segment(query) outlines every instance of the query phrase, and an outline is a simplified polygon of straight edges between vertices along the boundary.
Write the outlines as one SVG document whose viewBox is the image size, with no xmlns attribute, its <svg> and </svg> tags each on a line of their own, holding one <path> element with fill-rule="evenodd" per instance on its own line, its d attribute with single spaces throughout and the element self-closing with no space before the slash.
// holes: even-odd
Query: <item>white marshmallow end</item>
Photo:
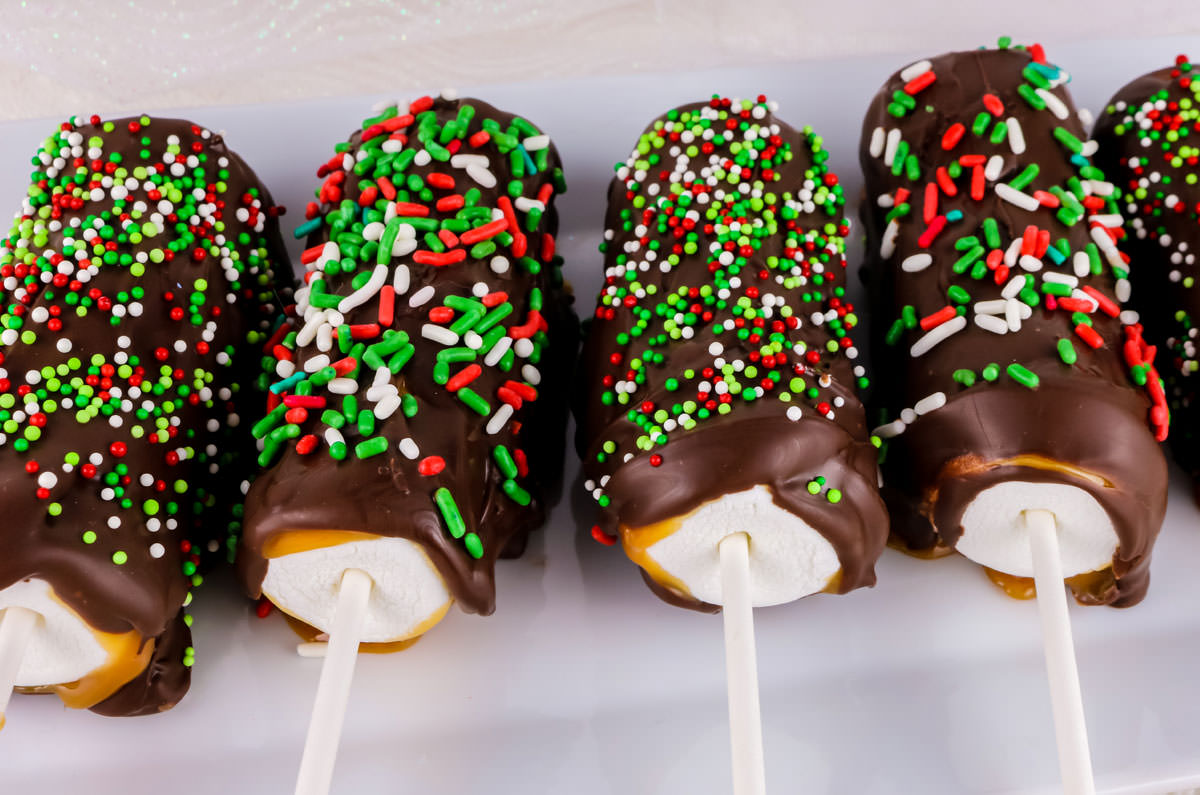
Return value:
<svg viewBox="0 0 1200 795">
<path fill-rule="evenodd" d="M 356 568 L 365 571 L 373 581 L 361 642 L 385 643 L 403 640 L 422 634 L 443 617 L 452 599 L 444 581 L 423 549 L 414 542 L 399 537 L 357 541 L 293 553 L 270 559 L 262 587 L 263 594 L 284 612 L 324 632 L 331 626 L 341 577 L 345 569 Z"/>
<path fill-rule="evenodd" d="M 751 596 L 753 606 L 762 607 L 786 603 L 823 590 L 840 571 L 841 564 L 831 544 L 804 520 L 776 504 L 767 486 L 759 485 L 748 490 L 725 495 L 700 507 L 682 519 L 678 529 L 647 548 L 646 553 L 663 571 L 683 584 L 695 599 L 717 605 L 723 604 L 718 544 L 726 535 L 744 531 L 749 537 Z"/>
<path fill-rule="evenodd" d="M 1055 514 L 1064 576 L 1069 577 L 1109 567 L 1119 542 L 1112 521 L 1107 512 L 1091 494 L 1081 488 L 1067 484 L 1006 481 L 980 491 L 962 514 L 963 533 L 955 548 L 974 562 L 1013 576 L 1032 577 L 1034 573 L 1029 538 L 1023 514 L 1027 510 L 1042 509 Z"/>
<path fill-rule="evenodd" d="M 15 682 L 18 687 L 42 687 L 76 682 L 108 662 L 108 655 L 91 628 L 82 618 L 57 598 L 47 582 L 38 578 L 18 582 L 0 591 L 0 609 L 11 607 L 22 607 L 40 614 L 20 664 Z"/>
</svg>

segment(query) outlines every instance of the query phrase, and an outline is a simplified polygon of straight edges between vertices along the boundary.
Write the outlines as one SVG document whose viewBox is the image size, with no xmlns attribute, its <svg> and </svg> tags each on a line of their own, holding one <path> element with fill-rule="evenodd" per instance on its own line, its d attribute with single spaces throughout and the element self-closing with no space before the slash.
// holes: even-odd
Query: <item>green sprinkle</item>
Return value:
<svg viewBox="0 0 1200 795">
<path fill-rule="evenodd" d="M 354 449 L 355 456 L 360 459 L 369 458 L 386 452 L 388 448 L 388 441 L 386 437 L 381 436 L 377 436 L 357 443 Z"/>
<path fill-rule="evenodd" d="M 455 538 L 462 538 L 466 531 L 465 523 L 450 491 L 445 487 L 439 487 L 434 494 L 434 500 L 451 535 Z"/>
<path fill-rule="evenodd" d="M 1030 389 L 1036 389 L 1041 382 L 1037 375 L 1023 366 L 1017 363 L 1012 363 L 1006 369 L 1007 374 L 1016 382 Z"/>
<path fill-rule="evenodd" d="M 1060 338 L 1057 343 L 1057 350 L 1063 362 L 1068 365 L 1072 365 L 1076 363 L 1077 359 L 1077 353 L 1070 339 L 1066 338 Z"/>
</svg>

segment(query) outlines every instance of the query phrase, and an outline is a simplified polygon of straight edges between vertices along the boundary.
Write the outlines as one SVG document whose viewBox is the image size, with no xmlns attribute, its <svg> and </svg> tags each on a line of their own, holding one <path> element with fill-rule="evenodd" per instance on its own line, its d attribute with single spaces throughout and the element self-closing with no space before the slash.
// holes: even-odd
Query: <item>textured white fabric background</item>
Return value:
<svg viewBox="0 0 1200 795">
<path fill-rule="evenodd" d="M 205 0 L 0 0 L 0 120 L 60 116 L 81 111 L 109 113 L 187 106 L 220 105 L 422 89 L 595 74 L 756 65 L 840 55 L 966 48 L 991 42 L 1004 33 L 1021 40 L 1102 38 L 1200 32 L 1200 3 L 1195 0 L 873 0 L 723 0 L 440 0 Z M 815 73 L 814 78 L 836 80 L 836 74 Z"/>
</svg>

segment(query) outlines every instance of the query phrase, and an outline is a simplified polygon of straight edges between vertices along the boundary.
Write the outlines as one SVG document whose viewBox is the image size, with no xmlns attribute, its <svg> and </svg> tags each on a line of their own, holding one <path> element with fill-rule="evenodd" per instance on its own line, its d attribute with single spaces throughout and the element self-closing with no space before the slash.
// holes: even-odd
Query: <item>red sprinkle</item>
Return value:
<svg viewBox="0 0 1200 795">
<path fill-rule="evenodd" d="M 931 85 L 937 80 L 936 75 L 931 69 L 912 79 L 903 88 L 904 92 L 910 95 L 914 95 Z"/>
<path fill-rule="evenodd" d="M 949 127 L 943 135 L 941 143 L 942 148 L 947 151 L 954 148 L 962 138 L 965 133 L 965 125 L 960 122 Z"/>
<path fill-rule="evenodd" d="M 509 223 L 506 218 L 502 218 L 479 227 L 464 231 L 460 237 L 461 242 L 465 245 L 473 245 L 478 242 L 489 239 L 503 231 L 508 227 Z"/>
<path fill-rule="evenodd" d="M 452 190 L 455 186 L 455 180 L 451 175 L 439 172 L 432 172 L 426 176 L 426 182 L 433 187 L 445 190 Z"/>
<path fill-rule="evenodd" d="M 284 395 L 283 399 L 283 403 L 290 408 L 320 409 L 325 407 L 326 403 L 326 398 L 319 396 Z"/>
<path fill-rule="evenodd" d="M 989 93 L 983 94 L 983 103 L 986 109 L 994 116 L 998 117 L 1004 114 L 1004 104 L 996 95 Z"/>
<path fill-rule="evenodd" d="M 378 313 L 378 322 L 379 326 L 385 328 L 391 326 L 394 318 L 395 290 L 391 285 L 386 285 L 381 288 Z"/>
<path fill-rule="evenodd" d="M 453 392 L 469 384 L 475 380 L 481 375 L 482 371 L 481 367 L 477 364 L 471 364 L 466 367 L 457 373 L 447 381 L 446 388 Z"/>
<path fill-rule="evenodd" d="M 262 597 L 258 602 L 254 611 L 259 619 L 265 618 L 272 612 L 272 604 L 266 597 Z"/>
<path fill-rule="evenodd" d="M 919 324 L 923 330 L 927 331 L 940 325 L 954 318 L 957 313 L 953 306 L 947 305 L 938 311 L 926 316 L 920 320 Z"/>
<path fill-rule="evenodd" d="M 941 189 L 948 197 L 954 197 L 957 193 L 957 187 L 949 175 L 946 167 L 938 167 L 935 174 L 938 185 Z"/>
<path fill-rule="evenodd" d="M 926 230 L 922 233 L 918 239 L 918 245 L 923 248 L 928 248 L 942 231 L 946 225 L 947 221 L 945 216 L 939 215 L 931 222 Z"/>
<path fill-rule="evenodd" d="M 444 470 L 446 465 L 444 459 L 439 456 L 429 456 L 422 459 L 418 465 L 418 472 L 423 476 L 433 476 L 438 474 Z"/>
<path fill-rule="evenodd" d="M 926 225 L 929 225 L 938 214 L 938 186 L 934 181 L 926 184 L 923 211 L 923 219 Z"/>
<path fill-rule="evenodd" d="M 408 217 L 425 217 L 429 215 L 430 211 L 428 207 L 421 204 L 409 202 L 396 202 L 395 204 L 397 215 Z"/>
<path fill-rule="evenodd" d="M 462 248 L 456 248 L 450 251 L 442 253 L 438 253 L 430 251 L 422 250 L 415 251 L 412 256 L 414 263 L 430 265 L 437 267 L 441 267 L 455 264 L 466 259 L 467 251 Z"/>
<path fill-rule="evenodd" d="M 1084 323 L 1079 323 L 1075 328 L 1076 333 L 1086 344 L 1095 349 L 1101 348 L 1105 342 L 1099 333 L 1095 331 L 1092 327 Z"/>
<path fill-rule="evenodd" d="M 1100 310 L 1111 317 L 1117 317 L 1120 312 L 1119 306 L 1111 299 L 1090 285 L 1082 288 L 1081 290 L 1097 301 Z"/>
<path fill-rule="evenodd" d="M 318 444 L 318 437 L 314 434 L 306 434 L 297 441 L 295 449 L 298 454 L 307 455 L 313 452 L 316 448 Z"/>
<path fill-rule="evenodd" d="M 594 540 L 606 546 L 612 546 L 616 544 L 618 540 L 617 536 L 606 533 L 599 525 L 594 525 L 591 530 L 591 535 Z"/>
</svg>

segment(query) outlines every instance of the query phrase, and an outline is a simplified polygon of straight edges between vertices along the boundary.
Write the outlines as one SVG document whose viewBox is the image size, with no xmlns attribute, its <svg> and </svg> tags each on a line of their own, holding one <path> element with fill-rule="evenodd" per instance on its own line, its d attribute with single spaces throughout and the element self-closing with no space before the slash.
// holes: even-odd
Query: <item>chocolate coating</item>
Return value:
<svg viewBox="0 0 1200 795">
<path fill-rule="evenodd" d="M 601 503 L 603 529 L 645 526 L 685 514 L 722 495 L 766 484 L 775 503 L 811 525 L 831 543 L 842 565 L 840 592 L 875 584 L 873 566 L 886 540 L 888 520 L 876 486 L 875 454 L 855 385 L 867 382 L 849 334 L 857 320 L 844 298 L 844 201 L 818 136 L 780 123 L 761 100 L 736 107 L 727 99 L 684 106 L 653 121 L 611 185 L 606 219 L 605 282 L 585 345 L 577 400 L 578 446 L 589 488 Z M 649 580 L 653 591 L 672 604 L 710 612 L 717 608 Z M 738 191 L 737 183 L 752 185 L 754 202 Z M 726 179 L 735 164 L 742 169 L 737 180 Z M 743 224 L 741 236 L 730 228 L 734 221 Z M 704 126 L 721 136 L 704 137 Z"/>
<path fill-rule="evenodd" d="M 190 634 L 180 610 L 210 559 L 224 556 L 226 535 L 237 527 L 247 462 L 237 453 L 253 444 L 238 418 L 258 370 L 258 334 L 267 331 L 276 311 L 274 264 L 282 256 L 273 201 L 248 167 L 217 136 L 187 121 L 141 118 L 102 123 L 97 119 L 66 124 L 46 141 L 35 160 L 34 184 L 11 233 L 0 244 L 5 329 L 0 399 L 5 434 L 0 441 L 0 511 L 7 517 L 0 539 L 0 589 L 27 578 L 42 579 L 94 629 L 111 633 L 135 631 L 155 646 L 153 661 L 144 674 L 92 709 L 108 716 L 156 712 L 177 702 L 189 686 Z M 7 400 L 23 401 L 21 414 Z"/>
<path fill-rule="evenodd" d="M 416 414 L 410 418 L 398 409 L 365 435 L 352 421 L 339 428 L 351 453 L 335 460 L 327 443 L 305 455 L 290 441 L 254 484 L 246 500 L 246 527 L 237 558 L 238 574 L 248 595 L 259 597 L 267 566 L 262 549 L 272 537 L 289 530 L 348 530 L 406 539 L 421 544 L 463 610 L 489 615 L 495 608 L 494 565 L 497 558 L 522 552 L 527 534 L 545 520 L 544 496 L 559 484 L 566 408 L 564 385 L 578 342 L 577 324 L 552 245 L 558 222 L 552 196 L 565 190 L 559 157 L 552 144 L 533 150 L 538 134 L 531 124 L 476 99 L 419 101 L 409 112 L 391 109 L 350 136 L 348 147 L 317 173 L 323 178 L 321 221 L 308 237 L 309 247 L 321 248 L 338 234 L 344 263 L 356 261 L 345 236 L 377 216 L 381 224 L 393 199 L 404 206 L 398 217 L 422 211 L 447 231 L 464 212 L 481 209 L 490 223 L 493 208 L 506 208 L 516 223 L 494 238 L 497 249 L 483 253 L 456 238 L 447 250 L 466 255 L 449 266 L 422 262 L 432 246 L 420 231 L 416 251 L 391 257 L 360 256 L 349 272 L 321 272 L 326 295 L 351 295 L 353 278 L 386 263 L 389 287 L 397 268 L 408 268 L 409 284 L 396 294 L 390 329 L 406 333 L 416 352 L 387 381 L 415 401 Z M 470 409 L 436 370 L 445 344 L 423 336 L 425 326 L 453 324 L 432 319 L 430 311 L 473 296 L 478 284 L 491 296 L 503 292 L 512 313 L 496 325 L 516 348 L 521 337 L 532 342 L 533 353 L 490 364 L 457 343 L 467 360 L 449 365 L 450 379 L 483 364 L 469 388 L 491 404 L 485 416 Z M 470 534 L 481 540 L 481 556 L 475 557 L 450 531 L 433 498 L 438 489 L 449 489 Z M 497 431 L 486 430 L 512 383 L 532 394 Z M 346 326 L 378 323 L 382 293 L 343 314 Z M 442 147 L 485 159 L 495 185 L 485 185 Z M 496 448 L 527 456 L 527 470 L 512 479 L 501 472 Z M 373 407 L 365 395 L 377 372 L 364 361 L 354 377 L 359 410 Z M 316 344 L 298 345 L 291 334 L 283 344 L 293 352 L 297 373 L 320 352 Z M 373 168 L 345 179 L 344 158 L 366 153 Z M 360 458 L 353 449 L 368 438 L 386 439 L 385 453 Z M 391 134 L 408 136 L 398 156 L 389 158 L 380 146 Z M 302 432 L 324 434 L 329 427 L 315 409 Z M 376 191 L 382 177 L 394 183 L 395 195 L 363 198 L 363 190 Z M 342 410 L 342 398 L 317 385 L 310 393 L 327 398 L 329 409 Z M 434 455 L 445 461 L 442 471 L 422 475 L 421 462 Z M 420 450 L 417 460 L 405 457 L 398 443 L 410 438 Z M 530 496 L 524 505 L 504 491 L 508 480 Z M 544 211 L 514 209 L 510 201 L 523 205 L 544 195 Z M 418 158 L 392 170 L 406 153 L 424 150 L 439 156 Z M 335 360 L 352 352 L 336 345 L 329 355 Z M 428 289 L 427 298 L 411 306 L 410 299 Z M 539 330 L 531 336 L 520 329 L 531 324 Z M 464 210 L 463 196 L 475 194 Z M 501 271 L 494 259 L 506 259 Z"/>
<path fill-rule="evenodd" d="M 1095 159 L 1122 192 L 1120 204 L 1130 222 L 1125 248 L 1131 255 L 1132 304 L 1139 310 L 1149 340 L 1158 346 L 1171 409 L 1171 445 L 1175 458 L 1200 485 L 1200 401 L 1196 341 L 1200 307 L 1196 253 L 1200 243 L 1200 167 L 1192 151 L 1200 128 L 1200 99 L 1191 64 L 1181 55 L 1175 65 L 1144 75 L 1117 91 L 1097 120 L 1093 136 L 1100 146 Z"/>
<path fill-rule="evenodd" d="M 1112 566 L 1116 582 L 1101 593 L 1076 593 L 1081 601 L 1125 606 L 1141 601 L 1147 588 L 1150 551 L 1165 512 L 1167 482 L 1163 457 L 1146 423 L 1153 415 L 1146 393 L 1131 382 L 1129 357 L 1147 354 L 1138 326 L 1124 326 L 1113 298 L 1127 266 L 1117 253 L 1099 249 L 1088 231 L 1094 215 L 1113 215 L 1116 207 L 1084 190 L 1080 179 L 1092 179 L 1100 192 L 1104 177 L 1088 166 L 1086 137 L 1056 66 L 1036 62 L 1023 48 L 950 53 L 930 60 L 935 81 L 916 91 L 914 107 L 899 117 L 896 97 L 908 83 L 897 72 L 884 84 L 865 116 L 860 156 L 868 191 L 861 210 L 867 233 L 867 275 L 874 311 L 873 358 L 883 388 L 876 390 L 873 407 L 889 436 L 883 470 L 895 534 L 912 550 L 955 545 L 962 532 L 962 513 L 980 491 L 1006 479 L 1063 483 L 1087 490 L 1110 515 L 1119 540 Z M 1024 276 L 1025 290 L 1012 296 L 1032 311 L 1000 335 L 975 321 L 1013 279 Z M 964 328 L 915 356 L 910 347 L 938 329 L 935 314 L 947 310 L 969 321 Z M 1000 464 L 1013 456 L 1035 456 L 1089 471 L 1108 483 L 1104 488 L 1064 471 Z M 1001 197 L 994 186 L 1015 182 L 1025 196 L 1045 195 L 1031 211 Z M 870 151 L 877 130 L 901 132 L 897 167 L 885 163 L 891 145 Z M 895 198 L 901 189 L 911 191 L 908 209 L 879 206 L 879 196 Z M 947 170 L 962 157 L 981 156 L 978 175 L 968 164 L 957 179 Z M 946 403 L 921 415 L 910 411 L 919 401 L 941 393 Z M 953 183 L 954 194 L 939 186 L 932 214 L 924 206 L 927 185 Z M 932 265 L 907 271 L 901 262 L 921 252 L 932 256 Z M 1047 274 L 1072 285 L 1066 296 L 1052 297 Z M 1015 119 L 1025 146 L 1007 134 Z M 965 127 L 959 140 L 949 132 L 957 122 Z M 1079 291 L 1094 289 L 1105 305 Z M 1084 315 L 1093 333 L 1078 328 Z M 895 240 L 890 257 L 884 237 Z"/>
</svg>

